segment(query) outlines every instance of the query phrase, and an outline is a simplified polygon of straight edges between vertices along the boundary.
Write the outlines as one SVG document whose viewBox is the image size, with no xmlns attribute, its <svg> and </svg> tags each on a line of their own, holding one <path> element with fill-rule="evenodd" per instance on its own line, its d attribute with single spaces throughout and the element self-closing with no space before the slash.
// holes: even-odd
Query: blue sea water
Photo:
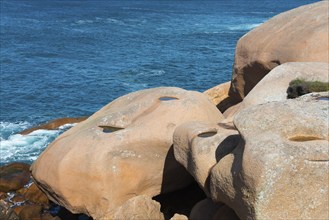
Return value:
<svg viewBox="0 0 329 220">
<path fill-rule="evenodd" d="M 0 59 L 1 65 L 0 138 L 0 165 L 15 161 L 33 162 L 49 143 L 72 124 L 54 131 L 39 130 L 27 136 L 16 134 L 20 131 L 58 117 L 76 117 L 90 115 L 117 97 L 138 90 L 161 86 L 175 86 L 191 90 L 203 91 L 216 85 L 230 80 L 234 56 L 234 51 L 237 40 L 251 29 L 280 13 L 316 1 L 308 0 L 254 0 L 210 1 L 164 0 L 160 1 L 146 0 L 115 1 L 57 0 L 1 0 L 1 42 Z"/>
</svg>

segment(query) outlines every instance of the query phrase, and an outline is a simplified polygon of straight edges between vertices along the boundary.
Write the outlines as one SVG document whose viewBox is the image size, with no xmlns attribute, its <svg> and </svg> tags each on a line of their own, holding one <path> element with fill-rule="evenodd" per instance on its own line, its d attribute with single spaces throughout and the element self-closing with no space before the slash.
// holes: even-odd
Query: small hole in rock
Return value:
<svg viewBox="0 0 329 220">
<path fill-rule="evenodd" d="M 312 136 L 296 136 L 294 137 L 289 138 L 290 141 L 301 142 L 309 141 L 318 140 L 324 140 L 318 137 Z"/>
<path fill-rule="evenodd" d="M 198 134 L 198 137 L 200 137 L 204 138 L 213 136 L 217 134 L 217 131 L 207 131 L 209 132 L 205 132 Z"/>
<path fill-rule="evenodd" d="M 329 97 L 321 97 L 317 98 L 317 100 L 320 100 L 329 101 Z"/>
<path fill-rule="evenodd" d="M 104 133 L 110 133 L 120 130 L 124 129 L 124 128 L 109 126 L 100 126 L 98 127 L 102 128 Z"/>
<path fill-rule="evenodd" d="M 165 101 L 178 100 L 178 98 L 174 97 L 164 96 L 166 97 L 160 97 L 159 100 L 161 101 Z"/>
</svg>

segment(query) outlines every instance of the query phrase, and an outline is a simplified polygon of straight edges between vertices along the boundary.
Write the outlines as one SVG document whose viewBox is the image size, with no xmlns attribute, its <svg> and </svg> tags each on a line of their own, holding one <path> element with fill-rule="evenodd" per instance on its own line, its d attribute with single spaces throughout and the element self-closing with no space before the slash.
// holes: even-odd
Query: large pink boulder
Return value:
<svg viewBox="0 0 329 220">
<path fill-rule="evenodd" d="M 233 101 L 238 102 L 242 100 L 250 91 L 270 70 L 279 65 L 288 62 L 329 62 L 329 48 L 328 35 L 329 19 L 328 15 L 329 1 L 321 1 L 316 3 L 300 7 L 278 15 L 259 26 L 242 37 L 238 42 L 236 47 L 234 67 L 231 86 L 229 94 Z"/>
<path fill-rule="evenodd" d="M 86 120 L 80 123 L 57 138 L 41 155 L 31 167 L 33 177 L 41 188 L 45 191 L 50 198 L 75 213 L 84 213 L 91 216 L 95 219 L 105 219 L 113 215 L 116 209 L 135 196 L 144 195 L 151 197 L 159 194 L 176 190 L 184 187 L 192 181 L 192 177 L 186 171 L 174 158 L 173 152 L 171 147 L 173 143 L 173 133 L 176 127 L 184 122 L 193 121 L 215 122 L 221 120 L 223 117 L 214 104 L 202 93 L 175 88 L 155 88 L 132 93 L 119 98 L 104 107 Z"/>
<path fill-rule="evenodd" d="M 222 202 L 231 207 L 242 220 L 285 219 L 329 219 L 329 150 L 329 125 L 328 121 L 329 113 L 329 92 L 308 94 L 298 98 L 252 106 L 239 112 L 234 119 L 234 123 L 243 139 L 233 150 L 220 159 L 210 172 L 210 192 L 212 200 L 216 202 Z"/>
</svg>

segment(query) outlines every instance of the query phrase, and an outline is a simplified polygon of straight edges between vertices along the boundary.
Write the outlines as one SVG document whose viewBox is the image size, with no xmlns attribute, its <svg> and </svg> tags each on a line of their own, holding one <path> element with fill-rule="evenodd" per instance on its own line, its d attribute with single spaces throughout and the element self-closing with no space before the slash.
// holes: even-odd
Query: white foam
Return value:
<svg viewBox="0 0 329 220">
<path fill-rule="evenodd" d="M 30 123 L 25 121 L 21 122 L 17 122 L 13 123 L 9 122 L 5 122 L 1 121 L 0 124 L 0 134 L 1 140 L 8 138 L 8 136 L 9 136 L 20 131 L 29 128 L 27 127 L 31 127 L 31 125 Z"/>
<path fill-rule="evenodd" d="M 262 24 L 263 23 L 254 23 L 250 24 L 244 24 L 229 26 L 228 29 L 231 30 L 250 30 Z"/>
<path fill-rule="evenodd" d="M 124 22 L 116 19 L 111 18 L 107 18 L 106 21 L 108 23 L 122 25 L 126 24 Z"/>
<path fill-rule="evenodd" d="M 161 70 L 153 70 L 147 71 L 143 71 L 137 74 L 137 76 L 161 76 L 165 74 L 165 70 L 159 69 Z"/>
<path fill-rule="evenodd" d="M 58 136 L 63 132 L 69 128 L 73 127 L 76 124 L 66 124 L 62 126 L 57 130 L 46 130 L 42 129 L 36 130 L 27 135 L 16 134 L 12 134 L 7 137 L 2 137 L 0 143 L 0 147 L 1 163 L 8 163 L 16 161 L 21 161 L 28 162 L 32 163 L 51 142 Z M 13 123 L 6 123 L 8 124 L 3 124 L 7 130 L 10 127 L 16 128 L 17 124 Z M 23 130 L 22 127 L 18 130 Z"/>
<path fill-rule="evenodd" d="M 75 22 L 78 24 L 89 24 L 95 22 L 92 20 L 79 20 Z"/>
</svg>

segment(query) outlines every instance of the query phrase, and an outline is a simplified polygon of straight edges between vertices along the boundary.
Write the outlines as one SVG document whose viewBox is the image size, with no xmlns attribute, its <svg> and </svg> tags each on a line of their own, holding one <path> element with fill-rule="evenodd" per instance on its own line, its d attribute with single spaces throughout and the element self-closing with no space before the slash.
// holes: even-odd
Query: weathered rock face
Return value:
<svg viewBox="0 0 329 220">
<path fill-rule="evenodd" d="M 195 179 L 204 191 L 209 195 L 209 180 L 208 178 L 210 170 L 217 162 L 222 157 L 238 144 L 240 140 L 240 137 L 235 129 L 230 129 L 223 127 L 221 127 L 217 124 L 197 122 L 188 122 L 178 127 L 174 133 L 174 152 L 176 160 L 182 164 Z"/>
<path fill-rule="evenodd" d="M 169 192 L 183 187 L 190 183 L 192 178 L 180 164 L 175 160 L 171 147 L 173 143 L 173 131 L 179 125 L 188 121 L 203 121 L 207 122 L 218 121 L 224 117 L 203 93 L 192 92 L 176 88 L 156 88 L 132 93 L 115 100 L 87 119 L 69 130 L 60 136 L 46 149 L 32 166 L 32 175 L 41 188 L 48 193 L 48 197 L 75 213 L 85 213 L 96 219 L 100 219 L 105 216 L 109 216 L 116 208 L 124 204 L 128 199 L 140 195 L 154 196 L 165 192 Z"/>
<path fill-rule="evenodd" d="M 291 81 L 298 78 L 300 79 L 304 79 L 308 81 L 316 81 L 329 82 L 329 64 L 320 62 L 294 62 L 283 64 L 275 68 L 264 77 L 250 92 L 244 99 L 242 103 L 242 108 L 246 108 L 255 105 L 276 101 L 283 101 L 287 99 L 287 89 Z"/>
<path fill-rule="evenodd" d="M 328 14 L 328 1 L 320 1 L 320 2 L 300 7 L 276 16 L 243 36 L 238 42 L 236 49 L 232 83 L 229 94 L 231 98 L 238 102 L 242 100 L 250 91 L 270 70 L 279 65 L 288 62 L 328 62 L 329 58 L 328 51 L 329 51 L 328 34 L 329 21 Z"/>
<path fill-rule="evenodd" d="M 328 63 L 316 62 L 292 62 L 290 63 L 286 63 L 276 67 L 267 74 L 248 94 L 243 100 L 242 102 L 230 108 L 224 112 L 224 116 L 231 121 L 233 120 L 235 114 L 244 109 L 254 105 L 263 104 L 269 102 L 278 101 L 282 101 L 287 99 L 287 94 L 286 92 L 290 82 L 291 81 L 297 78 L 304 79 L 310 81 L 316 81 L 329 82 L 329 77 L 328 75 L 329 71 L 329 67 Z"/>
<path fill-rule="evenodd" d="M 35 183 L 32 183 L 26 190 L 26 192 L 24 192 L 24 197 L 31 202 L 35 203 L 36 204 L 43 205 L 41 206 L 47 207 L 49 205 L 49 201 L 46 195 L 37 187 Z"/>
<path fill-rule="evenodd" d="M 204 90 L 204 94 L 208 96 L 211 101 L 216 105 L 221 112 L 223 112 L 232 105 L 231 101 L 229 97 L 229 91 L 231 83 L 232 82 L 227 82 L 218 85 L 205 91 Z"/>
<path fill-rule="evenodd" d="M 211 171 L 210 178 L 210 188 L 211 198 L 215 201 L 221 201 L 232 207 L 241 219 L 329 219 L 329 187 L 328 183 L 329 175 L 329 136 L 328 132 L 329 128 L 328 120 L 329 114 L 329 92 L 316 94 L 308 94 L 297 99 L 278 102 L 273 102 L 248 108 L 242 111 L 235 117 L 234 122 L 244 140 L 230 153 L 221 159 Z"/>
<path fill-rule="evenodd" d="M 163 220 L 164 218 L 163 214 L 160 211 L 160 204 L 149 197 L 147 196 L 142 195 L 131 198 L 127 201 L 121 206 L 115 210 L 114 214 L 111 216 L 103 218 L 106 219 L 116 219 L 135 220 L 146 219 Z"/>
</svg>

